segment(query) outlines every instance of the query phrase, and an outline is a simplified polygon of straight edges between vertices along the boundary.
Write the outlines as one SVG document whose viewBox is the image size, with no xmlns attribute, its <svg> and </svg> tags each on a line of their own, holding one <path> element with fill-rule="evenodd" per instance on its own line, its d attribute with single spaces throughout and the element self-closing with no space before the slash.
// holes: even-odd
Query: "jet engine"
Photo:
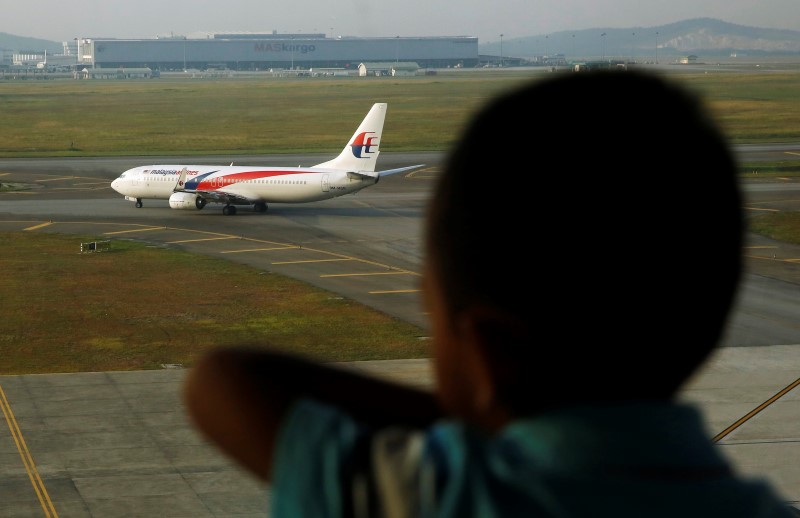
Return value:
<svg viewBox="0 0 800 518">
<path fill-rule="evenodd" d="M 169 205 L 172 209 L 193 210 L 199 210 L 203 209 L 207 202 L 201 197 L 194 193 L 176 192 L 171 195 L 169 199 Z"/>
</svg>

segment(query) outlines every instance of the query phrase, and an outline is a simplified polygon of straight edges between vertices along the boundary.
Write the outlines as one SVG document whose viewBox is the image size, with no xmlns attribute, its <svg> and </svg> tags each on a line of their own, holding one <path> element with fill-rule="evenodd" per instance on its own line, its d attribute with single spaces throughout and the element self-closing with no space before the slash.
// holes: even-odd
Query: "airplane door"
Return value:
<svg viewBox="0 0 800 518">
<path fill-rule="evenodd" d="M 322 174 L 321 182 L 322 192 L 327 192 L 330 190 L 329 181 L 329 176 L 328 174 L 324 174 L 323 176 Z"/>
</svg>

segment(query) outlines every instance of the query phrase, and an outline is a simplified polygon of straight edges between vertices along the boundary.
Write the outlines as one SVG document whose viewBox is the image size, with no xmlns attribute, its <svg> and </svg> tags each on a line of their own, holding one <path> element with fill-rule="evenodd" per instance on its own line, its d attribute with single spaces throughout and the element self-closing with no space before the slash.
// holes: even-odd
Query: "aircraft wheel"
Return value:
<svg viewBox="0 0 800 518">
<path fill-rule="evenodd" d="M 254 204 L 254 210 L 257 212 L 262 213 L 267 211 L 267 204 L 263 202 L 258 202 Z"/>
<path fill-rule="evenodd" d="M 141 200 L 142 199 L 137 199 L 135 204 L 136 208 L 140 208 L 144 205 L 143 204 Z"/>
<path fill-rule="evenodd" d="M 223 214 L 226 215 L 235 215 L 237 211 L 236 207 L 231 205 L 226 205 L 223 209 Z"/>
<path fill-rule="evenodd" d="M 206 200 L 200 197 L 197 197 L 195 201 L 196 208 L 199 210 L 202 210 L 206 204 Z"/>
</svg>

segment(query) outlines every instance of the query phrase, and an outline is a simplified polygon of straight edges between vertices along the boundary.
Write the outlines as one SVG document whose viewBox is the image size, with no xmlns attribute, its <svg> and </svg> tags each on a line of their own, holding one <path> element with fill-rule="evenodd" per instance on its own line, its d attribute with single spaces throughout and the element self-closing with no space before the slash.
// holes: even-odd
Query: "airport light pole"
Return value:
<svg viewBox="0 0 800 518">
<path fill-rule="evenodd" d="M 659 33 L 660 32 L 656 31 L 655 36 L 655 64 L 658 64 L 658 37 Z"/>
<path fill-rule="evenodd" d="M 601 61 L 605 61 L 605 40 L 606 34 L 605 32 L 601 34 L 601 38 L 602 56 Z"/>
<path fill-rule="evenodd" d="M 572 58 L 571 58 L 574 62 L 575 58 L 575 34 L 572 34 L 571 36 L 572 48 L 571 47 Z"/>
<path fill-rule="evenodd" d="M 632 33 L 631 46 L 630 59 L 631 63 L 634 63 L 634 57 L 633 59 L 634 51 L 634 46 L 635 36 L 635 32 Z"/>
</svg>

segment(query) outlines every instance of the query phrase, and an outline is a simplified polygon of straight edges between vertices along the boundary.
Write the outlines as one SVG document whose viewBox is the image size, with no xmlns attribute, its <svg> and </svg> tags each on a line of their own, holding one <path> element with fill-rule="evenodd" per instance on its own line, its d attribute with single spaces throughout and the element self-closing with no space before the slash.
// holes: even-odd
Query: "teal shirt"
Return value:
<svg viewBox="0 0 800 518">
<path fill-rule="evenodd" d="M 292 410 L 279 435 L 273 472 L 271 517 L 323 516 L 504 517 L 569 517 L 790 518 L 796 516 L 764 481 L 739 478 L 709 439 L 697 410 L 686 405 L 645 403 L 605 407 L 574 408 L 552 412 L 513 423 L 491 438 L 460 422 L 444 421 L 422 431 L 393 429 L 372 433 L 338 410 L 313 401 L 301 401 Z"/>
</svg>

